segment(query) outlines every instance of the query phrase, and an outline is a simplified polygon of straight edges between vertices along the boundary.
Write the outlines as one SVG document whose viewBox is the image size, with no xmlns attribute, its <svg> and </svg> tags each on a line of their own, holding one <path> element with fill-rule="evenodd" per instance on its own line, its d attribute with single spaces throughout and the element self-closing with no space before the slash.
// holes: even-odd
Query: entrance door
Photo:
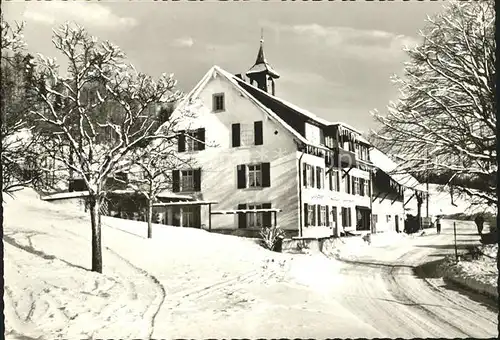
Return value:
<svg viewBox="0 0 500 340">
<path fill-rule="evenodd" d="M 395 225 L 396 231 L 397 233 L 401 232 L 399 230 L 399 216 L 397 215 L 395 215 Z"/>
</svg>

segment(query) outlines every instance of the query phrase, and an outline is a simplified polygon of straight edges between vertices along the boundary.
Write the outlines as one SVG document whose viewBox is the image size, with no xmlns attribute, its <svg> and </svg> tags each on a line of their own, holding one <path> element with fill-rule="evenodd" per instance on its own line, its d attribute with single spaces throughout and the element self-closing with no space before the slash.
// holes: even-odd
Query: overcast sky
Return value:
<svg viewBox="0 0 500 340">
<path fill-rule="evenodd" d="M 31 51 L 57 57 L 51 43 L 52 28 L 68 20 L 81 24 L 92 34 L 111 41 L 122 48 L 137 69 L 156 77 L 164 72 L 175 74 L 180 90 L 187 92 L 195 85 L 212 65 L 217 65 L 232 73 L 246 72 L 253 64 L 258 51 L 261 29 L 264 28 L 265 52 L 268 61 L 281 76 L 276 85 L 276 95 L 331 121 L 343 121 L 365 131 L 375 126 L 369 111 L 376 108 L 383 112 L 388 102 L 397 98 L 397 90 L 388 79 L 393 73 L 401 74 L 404 62 L 407 58 L 401 47 L 419 43 L 418 31 L 425 26 L 425 18 L 442 10 L 443 1 L 367 2 L 358 0 L 354 2 L 223 2 L 116 2 L 85 3 L 81 2 L 2 2 L 2 9 L 7 20 L 26 20 L 25 37 Z"/>
</svg>

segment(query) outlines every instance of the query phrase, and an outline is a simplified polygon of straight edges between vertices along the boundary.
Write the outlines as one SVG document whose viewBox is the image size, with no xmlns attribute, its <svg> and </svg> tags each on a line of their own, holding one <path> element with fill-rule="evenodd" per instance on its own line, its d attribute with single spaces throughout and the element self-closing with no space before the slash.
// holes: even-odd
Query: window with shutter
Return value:
<svg viewBox="0 0 500 340">
<path fill-rule="evenodd" d="M 360 181 L 359 185 L 360 193 L 361 196 L 365 196 L 365 180 L 361 178 Z"/>
<path fill-rule="evenodd" d="M 312 218 L 311 224 L 312 226 L 316 226 L 317 225 L 316 222 L 316 205 L 310 205 L 309 209 L 311 210 Z"/>
<path fill-rule="evenodd" d="M 329 213 L 329 207 L 327 206 L 325 206 L 325 212 L 326 220 L 326 224 L 324 225 L 328 226 L 332 225 L 331 224 L 330 220 L 331 221 Z"/>
<path fill-rule="evenodd" d="M 263 122 L 261 121 L 258 121 L 254 122 L 254 141 L 255 145 L 262 145 L 263 143 Z"/>
<path fill-rule="evenodd" d="M 323 220 L 322 219 L 321 210 L 321 206 L 319 205 L 315 206 L 317 207 L 317 217 L 318 221 L 317 225 L 322 225 Z"/>
</svg>

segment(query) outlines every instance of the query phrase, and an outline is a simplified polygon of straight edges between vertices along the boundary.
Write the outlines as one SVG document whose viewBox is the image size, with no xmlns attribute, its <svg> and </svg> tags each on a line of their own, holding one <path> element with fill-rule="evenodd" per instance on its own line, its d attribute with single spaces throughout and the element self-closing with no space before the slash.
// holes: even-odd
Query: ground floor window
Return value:
<svg viewBox="0 0 500 340">
<path fill-rule="evenodd" d="M 337 207 L 331 207 L 331 212 L 332 218 L 331 218 L 333 225 L 335 225 L 337 221 Z"/>
<path fill-rule="evenodd" d="M 247 213 L 247 227 L 252 228 L 261 228 L 263 225 L 263 213 L 259 213 L 255 212 L 257 213 Z M 248 207 L 249 210 L 257 209 L 261 209 L 263 208 L 262 204 L 249 204 Z"/>
<path fill-rule="evenodd" d="M 320 225 L 322 226 L 326 226 L 327 224 L 326 206 L 321 206 L 320 209 Z"/>
<path fill-rule="evenodd" d="M 313 205 L 305 204 L 305 210 L 304 208 L 306 219 L 306 226 L 315 226 L 316 224 L 316 205 Z"/>
<path fill-rule="evenodd" d="M 341 210 L 342 218 L 342 226 L 345 227 L 349 227 L 352 225 L 351 218 L 351 209 L 347 207 L 342 207 L 342 212 Z"/>
</svg>

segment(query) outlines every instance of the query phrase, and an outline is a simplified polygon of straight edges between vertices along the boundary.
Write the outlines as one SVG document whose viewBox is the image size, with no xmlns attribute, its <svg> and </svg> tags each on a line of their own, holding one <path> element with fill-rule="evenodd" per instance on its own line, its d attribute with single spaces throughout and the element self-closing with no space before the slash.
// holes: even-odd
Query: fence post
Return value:
<svg viewBox="0 0 500 340">
<path fill-rule="evenodd" d="M 453 222 L 454 234 L 454 244 L 456 260 L 458 263 L 458 253 L 457 249 L 456 232 L 456 222 Z"/>
</svg>

